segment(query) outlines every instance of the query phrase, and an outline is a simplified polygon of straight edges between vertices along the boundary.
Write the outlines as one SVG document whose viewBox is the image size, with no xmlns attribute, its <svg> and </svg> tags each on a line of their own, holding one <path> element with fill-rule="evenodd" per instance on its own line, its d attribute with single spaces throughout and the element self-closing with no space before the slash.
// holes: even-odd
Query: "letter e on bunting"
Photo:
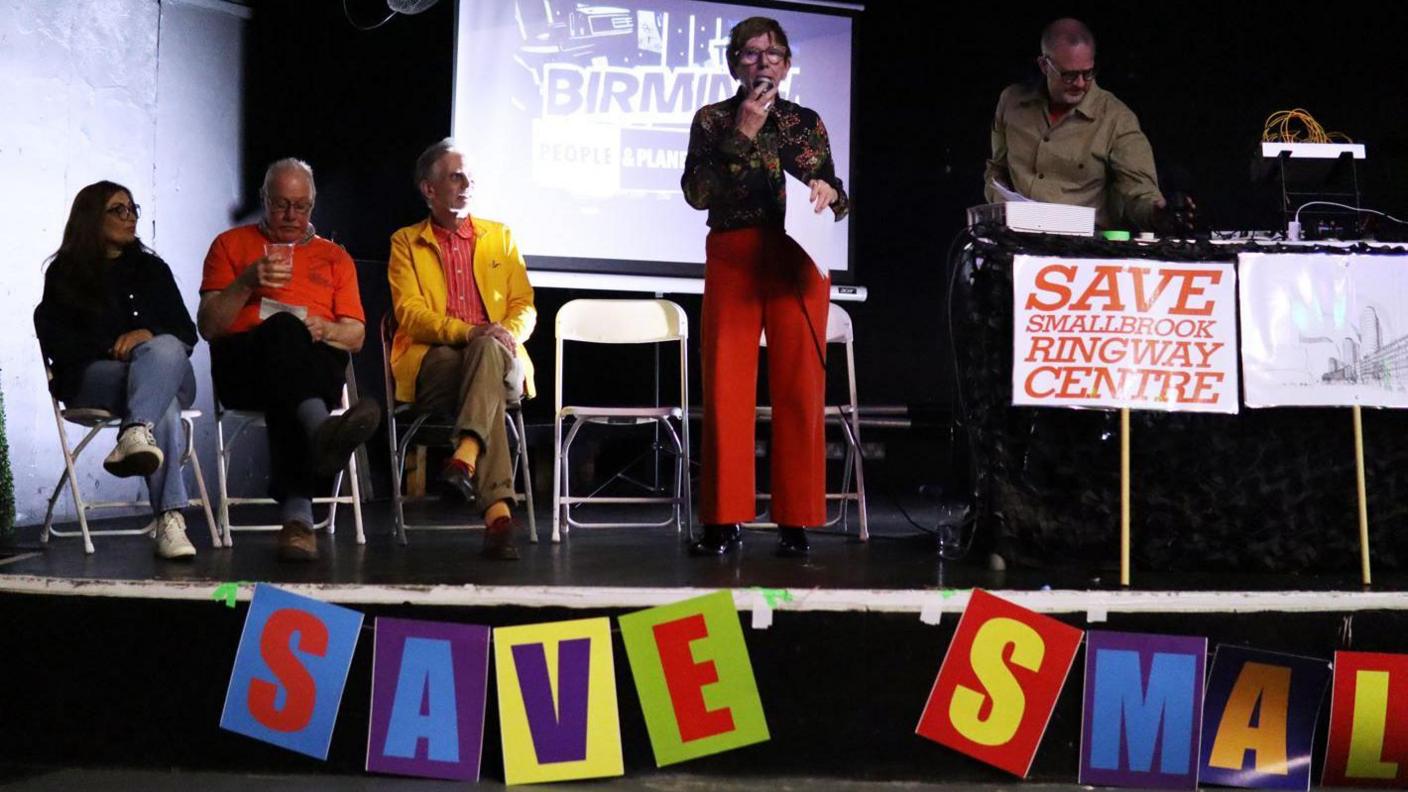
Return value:
<svg viewBox="0 0 1408 792">
<path fill-rule="evenodd" d="M 618 620 L 658 767 L 769 740 L 769 734 L 733 596 L 726 590 L 625 615 Z"/>
</svg>

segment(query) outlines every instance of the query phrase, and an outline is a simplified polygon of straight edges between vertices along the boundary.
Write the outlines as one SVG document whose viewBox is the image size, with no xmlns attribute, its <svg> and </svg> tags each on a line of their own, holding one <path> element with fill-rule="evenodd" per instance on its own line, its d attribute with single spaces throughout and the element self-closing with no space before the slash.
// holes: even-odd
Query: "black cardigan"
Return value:
<svg viewBox="0 0 1408 792">
<path fill-rule="evenodd" d="M 51 265 L 46 273 L 43 299 L 34 314 L 35 329 L 44 355 L 48 360 L 54 375 L 49 391 L 61 399 L 73 396 L 79 387 L 83 370 L 95 360 L 111 359 L 110 351 L 118 337 L 132 330 L 146 329 L 154 335 L 171 334 L 193 348 L 197 340 L 196 329 L 169 268 L 158 256 L 137 244 L 126 249 L 105 271 L 104 287 L 106 299 L 101 309 L 82 305 L 62 267 Z"/>
</svg>

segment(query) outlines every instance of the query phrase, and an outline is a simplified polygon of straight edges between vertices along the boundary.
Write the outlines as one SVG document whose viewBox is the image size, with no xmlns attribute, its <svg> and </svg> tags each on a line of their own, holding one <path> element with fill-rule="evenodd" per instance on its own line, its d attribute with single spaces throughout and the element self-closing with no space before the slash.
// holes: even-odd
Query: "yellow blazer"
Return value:
<svg viewBox="0 0 1408 792">
<path fill-rule="evenodd" d="M 414 402 L 417 374 L 430 345 L 458 345 L 466 342 L 472 325 L 446 314 L 447 286 L 442 266 L 442 255 L 429 219 L 400 229 L 391 236 L 388 276 L 397 326 L 390 355 L 398 402 Z M 526 395 L 534 395 L 533 367 L 524 345 L 535 327 L 537 316 L 532 288 L 528 280 L 525 263 L 506 225 L 476 217 L 472 219 L 476 240 L 473 267 L 475 281 L 490 320 L 504 326 L 517 342 L 517 355 L 523 363 Z"/>
</svg>

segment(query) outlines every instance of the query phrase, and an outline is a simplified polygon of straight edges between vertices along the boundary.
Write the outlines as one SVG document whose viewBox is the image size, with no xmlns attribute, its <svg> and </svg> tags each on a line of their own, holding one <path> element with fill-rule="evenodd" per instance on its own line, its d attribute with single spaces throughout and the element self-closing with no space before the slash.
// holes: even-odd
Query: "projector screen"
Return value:
<svg viewBox="0 0 1408 792">
<path fill-rule="evenodd" d="M 465 151 L 476 183 L 471 212 L 509 224 L 531 268 L 619 274 L 702 276 L 706 212 L 693 209 L 684 200 L 680 186 L 691 121 L 699 107 L 732 97 L 738 85 L 728 74 L 725 55 L 730 27 L 747 16 L 764 15 L 777 19 L 789 36 L 793 67 L 779 88 L 782 96 L 817 111 L 827 127 L 837 172 L 849 189 L 853 12 L 825 7 L 762 8 L 700 0 L 619 0 L 607 6 L 573 0 L 463 0 L 458 4 L 452 133 Z M 836 223 L 830 211 L 814 216 L 808 203 L 808 188 L 789 175 L 786 228 L 822 267 L 843 272 L 849 269 L 849 218 Z"/>
</svg>

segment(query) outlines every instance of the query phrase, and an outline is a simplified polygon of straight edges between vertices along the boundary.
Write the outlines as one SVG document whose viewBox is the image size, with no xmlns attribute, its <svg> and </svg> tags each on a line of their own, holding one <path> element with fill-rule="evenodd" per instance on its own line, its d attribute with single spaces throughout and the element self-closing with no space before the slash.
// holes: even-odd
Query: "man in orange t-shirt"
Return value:
<svg viewBox="0 0 1408 792">
<path fill-rule="evenodd" d="M 216 396 L 225 407 L 265 412 L 271 464 L 270 495 L 280 504 L 282 527 L 278 540 L 279 557 L 286 560 L 314 560 L 318 547 L 312 529 L 312 499 L 319 478 L 331 476 L 345 464 L 351 452 L 373 434 L 380 422 L 380 409 L 374 401 L 359 401 L 341 416 L 330 416 L 330 410 L 340 403 L 349 353 L 360 350 L 366 330 L 353 261 L 341 246 L 317 236 L 310 222 L 316 191 L 312 170 L 305 162 L 289 158 L 269 165 L 261 192 L 265 213 L 261 223 L 238 227 L 220 234 L 213 242 L 205 260 L 197 325 L 210 344 Z"/>
</svg>

